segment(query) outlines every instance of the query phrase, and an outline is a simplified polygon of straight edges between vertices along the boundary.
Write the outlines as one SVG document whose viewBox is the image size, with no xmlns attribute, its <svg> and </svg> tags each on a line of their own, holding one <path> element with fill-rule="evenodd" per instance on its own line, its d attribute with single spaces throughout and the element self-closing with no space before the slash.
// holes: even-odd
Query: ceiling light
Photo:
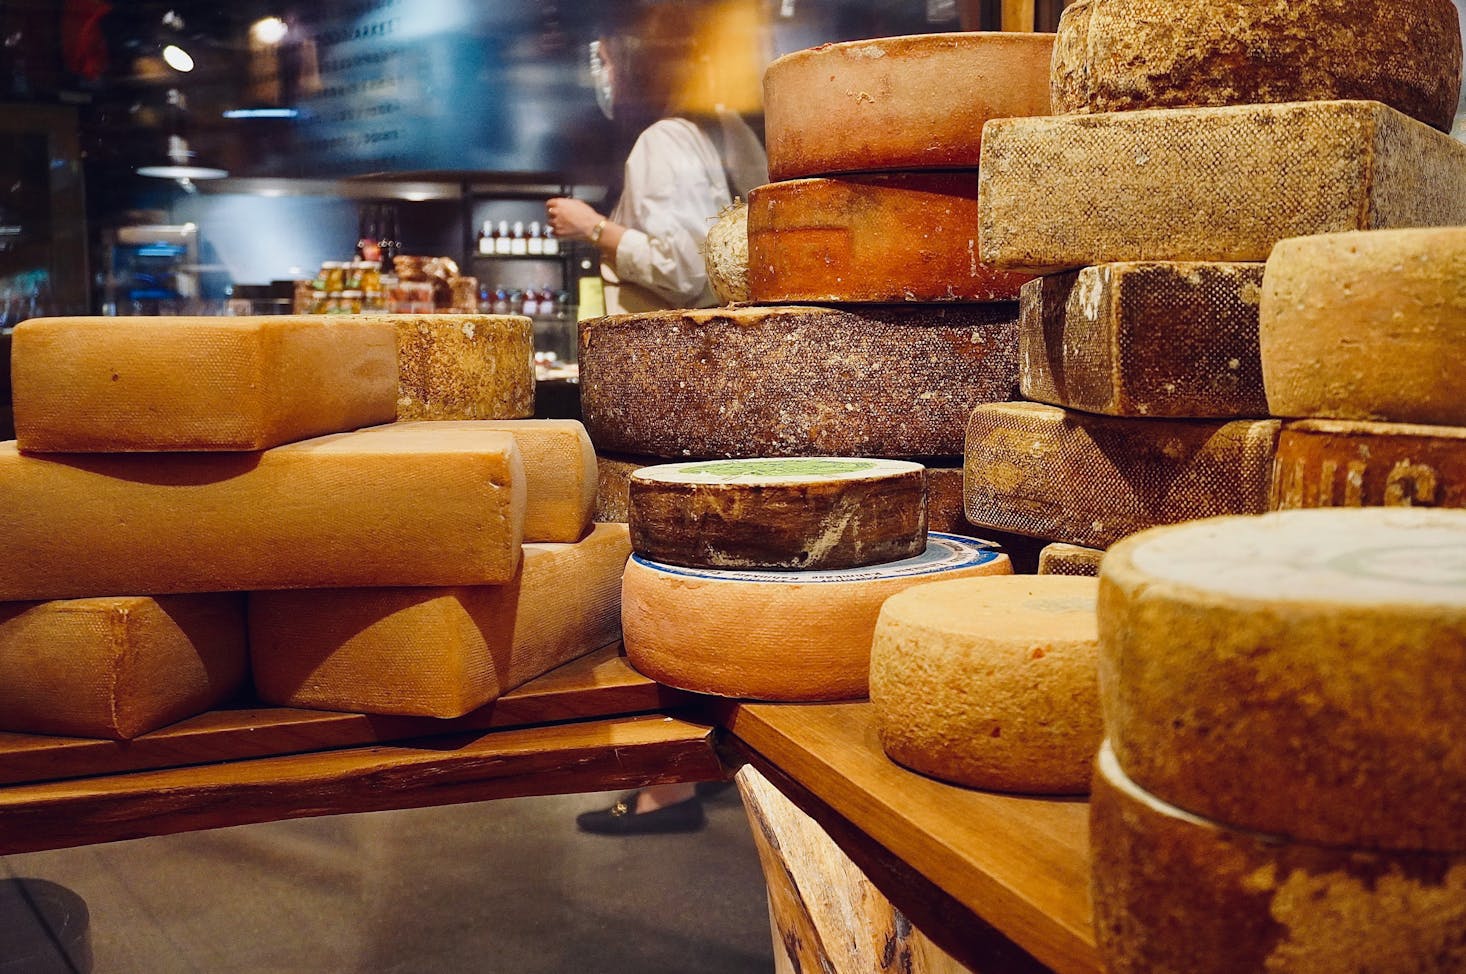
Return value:
<svg viewBox="0 0 1466 974">
<path fill-rule="evenodd" d="M 261 19 L 252 24 L 250 28 L 250 35 L 252 39 L 265 46 L 273 46 L 279 44 L 285 37 L 288 32 L 288 25 L 280 17 L 269 16 Z"/>
<path fill-rule="evenodd" d="M 228 176 L 228 172 L 222 169 L 192 165 L 190 161 L 194 155 L 185 139 L 173 134 L 169 139 L 169 145 L 167 153 L 168 164 L 142 166 L 135 171 L 140 175 L 159 178 L 169 178 L 182 181 L 191 180 L 203 180 L 224 178 Z"/>
<path fill-rule="evenodd" d="M 246 108 L 226 110 L 222 112 L 222 117 L 228 119 L 294 119 L 300 117 L 300 110 L 293 108 Z"/>
<path fill-rule="evenodd" d="M 174 69 L 181 72 L 187 72 L 192 71 L 195 65 L 193 58 L 183 49 L 175 45 L 169 44 L 162 50 L 162 57 L 167 64 Z"/>
</svg>

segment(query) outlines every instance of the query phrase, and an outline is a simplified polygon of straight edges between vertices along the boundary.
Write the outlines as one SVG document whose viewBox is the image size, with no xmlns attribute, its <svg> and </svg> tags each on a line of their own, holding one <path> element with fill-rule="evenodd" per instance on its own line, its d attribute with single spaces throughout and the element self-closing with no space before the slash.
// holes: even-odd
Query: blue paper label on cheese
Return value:
<svg viewBox="0 0 1466 974">
<path fill-rule="evenodd" d="M 999 548 L 990 542 L 929 531 L 927 547 L 922 554 L 899 561 L 857 568 L 818 571 L 724 570 L 689 568 L 656 562 L 634 553 L 632 560 L 644 567 L 669 574 L 711 581 L 817 584 L 875 581 L 940 573 L 990 564 L 1004 555 Z"/>
</svg>

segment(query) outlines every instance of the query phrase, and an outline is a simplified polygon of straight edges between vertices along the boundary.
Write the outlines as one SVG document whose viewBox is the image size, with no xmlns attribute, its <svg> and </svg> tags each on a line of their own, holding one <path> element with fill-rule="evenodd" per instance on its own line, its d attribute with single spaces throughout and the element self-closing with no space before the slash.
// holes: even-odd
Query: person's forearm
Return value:
<svg viewBox="0 0 1466 974">
<path fill-rule="evenodd" d="M 557 237 L 571 241 L 586 241 L 595 245 L 604 261 L 614 266 L 617 249 L 626 228 L 604 216 L 582 201 L 571 198 L 560 197 L 549 200 L 546 205 L 548 220 Z"/>
</svg>

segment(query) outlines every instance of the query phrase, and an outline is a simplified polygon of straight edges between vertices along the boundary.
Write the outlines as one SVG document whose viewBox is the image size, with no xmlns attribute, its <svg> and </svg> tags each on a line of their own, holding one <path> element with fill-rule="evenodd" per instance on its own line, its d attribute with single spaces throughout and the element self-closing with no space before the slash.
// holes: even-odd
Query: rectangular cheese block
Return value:
<svg viewBox="0 0 1466 974">
<path fill-rule="evenodd" d="M 202 712 L 229 698 L 243 685 L 248 669 L 243 595 L 218 593 L 153 597 L 108 597 L 0 605 L 0 729 L 24 733 L 51 734 L 124 740 Z"/>
<path fill-rule="evenodd" d="M 1115 261 L 1158 260 L 1264 261 L 1278 239 L 1338 231 L 1466 224 L 1466 144 L 1377 102 L 1337 101 L 1117 112 L 1093 115 L 992 120 L 983 129 L 979 200 L 981 260 L 997 268 L 1043 273 Z"/>
<path fill-rule="evenodd" d="M 620 634 L 620 587 L 622 572 L 632 549 L 625 524 L 602 524 L 578 544 L 525 544 L 522 570 L 505 585 L 444 588 L 374 588 L 252 593 L 249 600 L 249 626 L 255 684 L 262 699 L 279 705 L 366 713 L 458 717 L 565 662 L 614 641 Z"/>
<path fill-rule="evenodd" d="M 1466 428 L 1351 421 L 1311 420 L 1286 423 L 1279 441 L 1271 507 L 1275 509 L 1384 506 L 1466 508 Z"/>
<path fill-rule="evenodd" d="M 83 597 L 122 592 L 172 593 L 345 586 L 479 584 L 508 581 L 517 569 L 525 504 L 525 472 L 515 440 L 508 434 L 471 428 L 419 429 L 387 427 L 302 441 L 254 454 L 91 455 L 23 454 L 12 443 L 0 444 L 0 601 Z"/>
<path fill-rule="evenodd" d="M 594 515 L 598 483 L 598 472 L 595 450 L 582 422 L 567 419 L 515 420 L 417 424 L 427 428 L 437 426 L 508 433 L 515 439 L 525 467 L 526 497 L 524 540 L 532 542 L 573 542 L 579 540 L 590 528 Z"/>
<path fill-rule="evenodd" d="M 535 387 L 532 319 L 518 315 L 395 315 L 387 317 L 397 330 L 399 373 L 398 419 L 404 420 L 481 420 L 527 418 L 533 415 Z"/>
<path fill-rule="evenodd" d="M 377 318 L 293 317 L 249 317 L 55 318 L 24 321 L 15 329 L 12 367 L 16 437 L 22 450 L 42 452 L 249 451 L 394 420 L 398 379 L 395 327 Z"/>
<path fill-rule="evenodd" d="M 1259 350 L 1259 304 L 1265 264 L 1226 262 L 1121 262 L 1042 277 L 1023 286 L 1019 332 L 1020 385 L 1024 398 L 1105 415 L 1183 418 L 1268 417 Z"/>
<path fill-rule="evenodd" d="M 1099 575 L 1100 563 L 1105 553 L 1103 550 L 1062 543 L 1054 543 L 1046 546 L 1040 551 L 1037 573 L 1043 575 L 1063 575 L 1089 577 L 1095 577 Z"/>
<path fill-rule="evenodd" d="M 980 406 L 972 413 L 967 432 L 964 488 L 967 517 L 974 525 L 1102 549 L 1126 536 L 1153 526 L 1219 515 L 1266 512 L 1280 421 L 1246 421 L 1154 420 L 1098 416 L 1035 403 L 1015 402 Z"/>
</svg>

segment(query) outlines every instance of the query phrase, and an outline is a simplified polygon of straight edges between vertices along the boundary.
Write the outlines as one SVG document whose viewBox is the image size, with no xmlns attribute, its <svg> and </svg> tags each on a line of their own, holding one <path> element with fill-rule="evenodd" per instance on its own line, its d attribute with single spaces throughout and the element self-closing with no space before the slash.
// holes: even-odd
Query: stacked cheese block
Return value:
<svg viewBox="0 0 1466 974">
<path fill-rule="evenodd" d="M 740 459 L 653 465 L 630 474 L 629 511 L 633 556 L 626 569 L 622 597 L 624 639 L 628 658 L 638 670 L 663 683 L 703 693 L 770 700 L 839 700 L 866 695 L 873 633 L 882 602 L 895 593 L 934 580 L 1009 573 L 1009 560 L 990 545 L 927 530 L 926 471 L 917 463 L 881 459 L 812 457 Z"/>
<path fill-rule="evenodd" d="M 1299 235 L 1466 222 L 1466 148 L 1436 129 L 1449 127 L 1460 77 L 1460 40 L 1455 9 L 1448 1 L 1365 0 L 1342 13 L 1332 0 L 1179 5 L 1158 0 L 1080 0 L 1062 15 L 1053 65 L 1054 118 L 993 120 L 984 129 L 980 180 L 981 258 L 997 268 L 1044 275 L 1024 287 L 1020 328 L 1022 394 L 1035 402 L 980 406 L 972 415 L 967 438 L 966 514 L 973 523 L 1098 550 L 1146 527 L 1195 518 L 1267 511 L 1280 429 L 1264 390 L 1258 319 L 1265 263 L 1276 241 Z M 1332 321 L 1314 334 L 1335 334 Z"/>
<path fill-rule="evenodd" d="M 829 45 L 780 58 L 766 72 L 764 93 L 771 183 L 753 190 L 747 206 L 747 296 L 754 306 L 610 317 L 583 324 L 580 355 L 583 410 L 588 428 L 606 467 L 606 517 L 623 513 L 619 483 L 646 458 L 743 458 L 809 455 L 919 459 L 930 465 L 930 519 L 934 530 L 969 532 L 960 505 L 962 434 L 967 415 L 977 403 L 1010 399 L 1016 380 L 1016 297 L 1025 276 L 991 269 L 977 256 L 979 138 L 989 118 L 1045 113 L 1052 35 L 973 34 L 900 37 Z"/>
<path fill-rule="evenodd" d="M 593 454 L 579 425 L 514 421 L 394 422 L 401 397 L 432 410 L 445 400 L 470 413 L 521 415 L 533 406 L 527 320 L 475 316 L 450 318 L 289 318 L 35 319 L 16 328 L 13 373 L 18 438 L 0 450 L 0 729 L 126 739 L 208 708 L 240 690 L 249 669 L 248 641 L 261 694 L 270 702 L 388 713 L 461 714 L 571 654 L 587 651 L 615 638 L 617 585 L 627 549 L 624 532 L 609 528 L 585 538 L 594 486 Z M 567 577 L 588 586 L 578 615 L 543 623 L 552 606 L 525 596 L 566 586 Z M 442 365 L 464 341 L 489 344 L 470 374 Z M 398 385 L 429 361 L 438 362 L 436 377 Z"/>
<path fill-rule="evenodd" d="M 1212 519 L 1150 530 L 1120 543 L 1107 554 L 1100 579 L 1101 690 L 1108 741 L 1099 759 L 1090 816 L 1096 930 L 1106 969 L 1117 974 L 1230 974 L 1241 971 L 1455 972 L 1466 963 L 1466 511 L 1305 510 Z"/>
</svg>

